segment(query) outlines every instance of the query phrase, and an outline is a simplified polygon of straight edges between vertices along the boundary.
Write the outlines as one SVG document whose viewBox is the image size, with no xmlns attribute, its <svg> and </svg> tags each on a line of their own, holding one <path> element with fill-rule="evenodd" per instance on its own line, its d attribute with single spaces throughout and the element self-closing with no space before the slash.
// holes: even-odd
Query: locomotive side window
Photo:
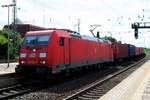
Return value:
<svg viewBox="0 0 150 100">
<path fill-rule="evenodd" d="M 59 41 L 59 45 L 62 46 L 64 46 L 64 38 L 62 37 L 60 37 Z"/>
</svg>

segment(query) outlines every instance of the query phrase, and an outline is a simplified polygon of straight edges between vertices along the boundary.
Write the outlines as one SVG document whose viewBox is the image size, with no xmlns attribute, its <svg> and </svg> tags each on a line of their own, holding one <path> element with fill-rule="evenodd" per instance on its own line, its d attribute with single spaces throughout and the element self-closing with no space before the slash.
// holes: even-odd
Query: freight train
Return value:
<svg viewBox="0 0 150 100">
<path fill-rule="evenodd" d="M 83 68 L 87 66 L 92 65 L 98 66 L 104 63 L 113 62 L 117 60 L 122 59 L 130 58 L 135 56 L 139 56 L 143 54 L 142 48 L 136 47 L 135 46 L 130 44 L 112 43 L 110 41 L 97 38 L 93 38 L 88 36 L 83 36 L 76 32 L 70 30 L 64 29 L 51 29 L 47 30 L 37 31 L 33 31 L 27 32 L 27 33 L 24 38 L 23 44 L 20 49 L 19 56 L 19 64 L 16 68 L 16 72 L 18 73 L 27 72 L 37 73 L 50 74 L 55 74 L 60 73 L 64 71 L 72 70 L 78 68 Z"/>
</svg>

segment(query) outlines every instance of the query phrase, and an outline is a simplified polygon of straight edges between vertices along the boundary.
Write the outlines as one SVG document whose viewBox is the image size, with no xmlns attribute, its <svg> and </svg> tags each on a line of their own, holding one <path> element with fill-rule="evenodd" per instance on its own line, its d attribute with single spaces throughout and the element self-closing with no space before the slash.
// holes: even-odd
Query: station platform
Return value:
<svg viewBox="0 0 150 100">
<path fill-rule="evenodd" d="M 5 74 L 14 73 L 15 72 L 15 68 L 18 63 L 17 62 L 15 63 L 10 63 L 9 67 L 8 68 L 7 63 L 0 63 L 0 75 Z"/>
<path fill-rule="evenodd" d="M 138 69 L 130 75 L 120 83 L 118 85 L 113 88 L 99 99 L 100 100 L 150 100 L 150 60 L 149 60 L 145 63 Z"/>
</svg>

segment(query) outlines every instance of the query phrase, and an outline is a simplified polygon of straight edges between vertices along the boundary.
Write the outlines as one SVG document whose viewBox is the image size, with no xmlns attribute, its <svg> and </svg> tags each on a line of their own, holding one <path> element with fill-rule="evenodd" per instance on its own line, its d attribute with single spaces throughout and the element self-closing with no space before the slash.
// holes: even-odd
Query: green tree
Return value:
<svg viewBox="0 0 150 100">
<path fill-rule="evenodd" d="M 150 48 L 143 48 L 143 50 L 146 55 L 150 55 Z"/>
<path fill-rule="evenodd" d="M 18 33 L 11 30 L 5 29 L 1 30 L 0 31 L 0 59 L 6 59 L 7 57 L 7 46 L 9 42 L 9 49 L 10 55 L 10 59 L 16 59 L 14 58 L 18 57 L 18 53 L 19 47 L 21 44 L 22 39 L 21 38 L 19 34 Z M 9 35 L 9 41 L 8 38 L 8 33 Z"/>
<path fill-rule="evenodd" d="M 4 55 L 7 55 L 7 51 L 6 53 L 7 49 L 7 45 L 8 41 L 6 37 L 4 35 L 0 34 L 0 59 L 3 59 L 1 58 L 5 59 L 7 57 Z"/>
<path fill-rule="evenodd" d="M 8 43 L 8 41 L 4 35 L 0 34 L 0 45 L 4 45 Z"/>
</svg>

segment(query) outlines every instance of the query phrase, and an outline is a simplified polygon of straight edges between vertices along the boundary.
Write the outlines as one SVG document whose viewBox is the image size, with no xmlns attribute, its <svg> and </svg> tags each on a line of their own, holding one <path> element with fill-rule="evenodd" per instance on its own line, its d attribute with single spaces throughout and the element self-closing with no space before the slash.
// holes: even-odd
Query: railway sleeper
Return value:
<svg viewBox="0 0 150 100">
<path fill-rule="evenodd" d="M 98 96 L 98 97 L 101 96 L 101 94 L 97 92 L 97 93 L 88 92 L 86 93 L 87 95 Z"/>
<path fill-rule="evenodd" d="M 98 96 L 92 96 L 94 95 L 90 96 L 92 95 L 82 94 L 84 95 L 77 97 L 81 99 L 82 98 L 84 100 L 91 100 L 98 99 L 100 97 Z"/>
<path fill-rule="evenodd" d="M 107 91 L 90 91 L 90 93 L 101 94 L 103 94 Z"/>
</svg>

